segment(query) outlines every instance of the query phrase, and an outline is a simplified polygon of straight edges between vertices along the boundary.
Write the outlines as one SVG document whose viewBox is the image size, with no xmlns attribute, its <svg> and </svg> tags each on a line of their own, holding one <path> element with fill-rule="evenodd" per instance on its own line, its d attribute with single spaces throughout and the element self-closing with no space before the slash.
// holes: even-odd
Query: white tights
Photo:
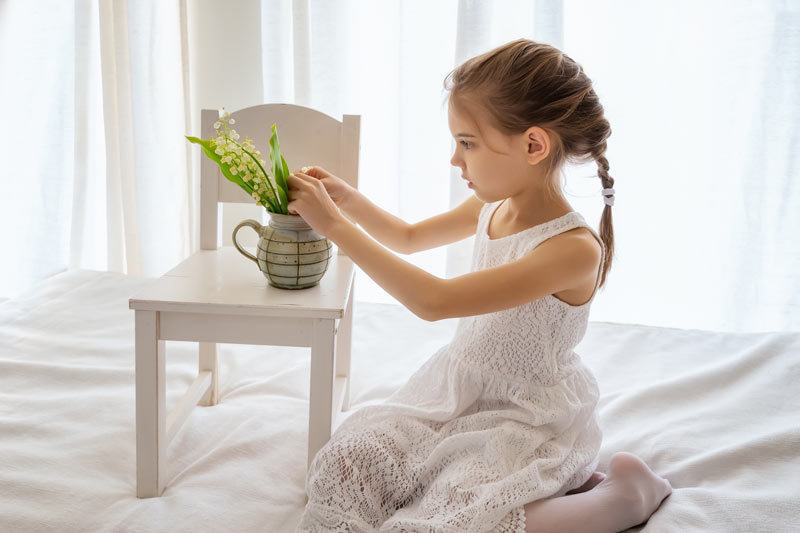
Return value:
<svg viewBox="0 0 800 533">
<path fill-rule="evenodd" d="M 645 522 L 672 491 L 669 481 L 657 475 L 639 457 L 626 452 L 620 452 L 612 456 L 609 465 L 609 474 L 595 486 L 583 492 L 532 502 L 525 506 L 526 524 L 526 533 L 616 533 Z"/>
</svg>

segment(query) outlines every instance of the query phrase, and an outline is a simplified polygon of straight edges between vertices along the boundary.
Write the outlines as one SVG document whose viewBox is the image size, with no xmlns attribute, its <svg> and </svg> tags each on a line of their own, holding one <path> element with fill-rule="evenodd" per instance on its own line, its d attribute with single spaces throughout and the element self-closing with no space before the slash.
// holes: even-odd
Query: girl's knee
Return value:
<svg viewBox="0 0 800 533">
<path fill-rule="evenodd" d="M 314 459 L 309 472 L 309 485 L 327 485 L 331 482 L 347 485 L 358 485 L 366 490 L 385 492 L 392 492 L 396 489 L 405 488 L 409 481 L 406 472 L 408 468 L 406 452 L 398 447 L 391 434 L 378 429 L 368 428 L 356 433 L 350 433 L 326 444 Z"/>
<path fill-rule="evenodd" d="M 311 469 L 322 475 L 335 478 L 342 482 L 346 481 L 352 477 L 354 473 L 359 472 L 372 463 L 378 454 L 373 448 L 381 446 L 372 436 L 371 432 L 365 430 L 346 434 L 325 444 L 312 462 Z"/>
<path fill-rule="evenodd" d="M 329 479 L 333 479 L 340 483 L 344 483 L 351 478 L 354 470 L 353 457 L 357 455 L 349 441 L 338 441 L 330 442 L 323 446 L 313 460 L 309 470 L 309 478 L 313 481 L 322 478 Z"/>
</svg>

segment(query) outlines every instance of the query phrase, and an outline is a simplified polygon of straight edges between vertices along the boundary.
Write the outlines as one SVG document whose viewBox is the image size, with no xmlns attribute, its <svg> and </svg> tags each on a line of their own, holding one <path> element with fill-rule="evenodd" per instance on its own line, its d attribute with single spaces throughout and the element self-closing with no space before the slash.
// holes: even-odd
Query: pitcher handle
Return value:
<svg viewBox="0 0 800 533">
<path fill-rule="evenodd" d="M 255 220 L 251 219 L 247 219 L 238 224 L 233 231 L 232 238 L 234 245 L 239 252 L 254 262 L 260 267 L 257 258 L 242 248 L 239 244 L 237 240 L 237 233 L 240 228 L 247 226 L 253 228 L 260 236 L 260 231 L 263 226 Z"/>
</svg>

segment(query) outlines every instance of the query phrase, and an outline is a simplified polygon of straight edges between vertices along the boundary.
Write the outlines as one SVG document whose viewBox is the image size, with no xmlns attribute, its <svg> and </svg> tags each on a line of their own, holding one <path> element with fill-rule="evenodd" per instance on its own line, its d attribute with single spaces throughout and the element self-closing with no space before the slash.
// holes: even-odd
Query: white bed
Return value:
<svg viewBox="0 0 800 533">
<path fill-rule="evenodd" d="M 150 280 L 79 269 L 58 274 L 22 296 L 0 303 L 0 531 L 251 531 L 292 532 L 304 506 L 310 349 L 222 344 L 220 348 L 220 404 L 195 409 L 167 451 L 167 488 L 161 498 L 136 499 L 135 481 L 134 317 L 127 299 Z M 596 375 L 601 388 L 600 418 L 604 436 L 599 469 L 605 471 L 611 454 L 620 450 L 634 452 L 670 481 L 675 490 L 645 525 L 629 530 L 653 532 L 718 532 L 800 531 L 800 398 L 800 332 L 737 334 L 591 322 L 585 337 L 576 350 Z M 453 334 L 457 319 L 426 323 L 400 306 L 355 302 L 350 412 L 387 397 Z M 172 408 L 196 375 L 196 344 L 167 342 L 167 409 Z"/>
</svg>

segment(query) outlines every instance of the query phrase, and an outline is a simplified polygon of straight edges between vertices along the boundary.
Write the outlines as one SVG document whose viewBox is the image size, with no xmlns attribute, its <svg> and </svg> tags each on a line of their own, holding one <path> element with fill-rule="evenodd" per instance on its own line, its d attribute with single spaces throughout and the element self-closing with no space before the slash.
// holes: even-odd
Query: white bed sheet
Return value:
<svg viewBox="0 0 800 533">
<path fill-rule="evenodd" d="M 220 404 L 212 407 L 196 407 L 167 450 L 167 488 L 161 498 L 135 498 L 134 314 L 127 301 L 148 279 L 78 269 L 58 274 L 20 297 L 0 303 L 0 531 L 251 531 L 292 532 L 304 506 L 310 349 L 222 344 L 220 348 Z M 654 532 L 714 532 L 800 531 L 800 430 L 798 426 L 800 332 L 737 334 L 592 322 L 577 351 L 596 375 L 601 388 L 600 419 L 604 437 L 599 470 L 606 471 L 610 456 L 621 449 L 637 454 L 673 484 L 674 491 L 645 525 L 628 530 Z M 425 323 L 400 306 L 355 302 L 351 397 L 353 410 L 387 397 L 453 334 L 456 319 Z M 167 342 L 167 408 L 173 407 L 197 374 L 196 343 Z"/>
</svg>

